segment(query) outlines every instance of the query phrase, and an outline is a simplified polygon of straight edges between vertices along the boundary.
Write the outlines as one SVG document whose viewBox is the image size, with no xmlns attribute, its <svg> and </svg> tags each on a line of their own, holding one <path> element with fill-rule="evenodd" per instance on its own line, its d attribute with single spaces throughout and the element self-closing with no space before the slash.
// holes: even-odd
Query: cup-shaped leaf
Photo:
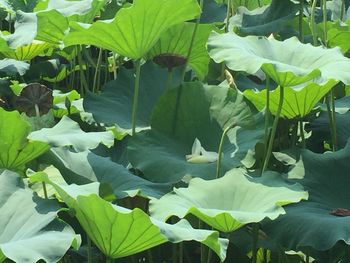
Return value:
<svg viewBox="0 0 350 263">
<path fill-rule="evenodd" d="M 350 243 L 350 192 L 348 188 L 350 181 L 349 173 L 350 165 L 350 143 L 349 141 L 345 148 L 333 153 L 316 154 L 308 150 L 302 150 L 298 161 L 288 175 L 292 178 L 298 178 L 293 181 L 299 182 L 309 193 L 309 199 L 298 204 L 293 204 L 285 208 L 287 213 L 273 222 L 269 222 L 263 225 L 263 230 L 277 243 L 287 249 L 299 250 L 311 248 L 322 251 L 332 248 L 338 241 L 342 241 L 349 245 Z"/>
<path fill-rule="evenodd" d="M 222 167 L 223 173 L 235 166 L 239 166 L 241 161 L 246 155 L 248 150 L 254 147 L 256 143 L 263 135 L 262 129 L 247 129 L 251 127 L 257 127 L 260 123 L 260 118 L 255 118 L 239 92 L 226 86 L 204 86 L 198 82 L 196 83 L 186 83 L 181 87 L 168 90 L 158 101 L 154 109 L 151 124 L 152 130 L 142 132 L 131 138 L 128 144 L 128 157 L 133 166 L 143 172 L 145 177 L 150 181 L 166 183 L 179 181 L 185 177 L 201 177 L 207 179 L 215 178 L 216 163 L 206 159 L 204 163 L 194 162 L 188 162 L 186 156 L 191 155 L 193 144 L 197 138 L 200 142 L 202 147 L 208 152 L 217 152 L 223 131 L 227 127 L 236 124 L 236 128 L 230 131 L 224 141 Z"/>
<path fill-rule="evenodd" d="M 156 61 L 156 63 L 168 68 L 170 70 L 177 66 L 183 66 L 186 62 L 195 26 L 195 23 L 183 23 L 172 27 L 162 35 L 158 42 L 153 47 L 146 56 Z M 200 24 L 197 29 L 196 35 L 192 47 L 192 51 L 188 60 L 188 65 L 192 67 L 200 79 L 202 79 L 207 75 L 210 58 L 206 46 L 209 35 L 213 28 L 213 26 L 209 24 Z M 174 59 L 178 57 L 183 60 Z M 182 61 L 182 64 L 178 63 Z"/>
<path fill-rule="evenodd" d="M 32 132 L 28 137 L 29 139 L 44 142 L 49 144 L 54 147 L 69 146 L 73 146 L 76 151 L 84 151 L 88 149 L 94 149 L 101 143 L 109 147 L 111 147 L 114 143 L 114 136 L 111 131 L 99 132 L 85 132 L 80 129 L 79 125 L 68 117 L 64 116 L 57 125 L 52 128 L 45 128 L 38 131 Z"/>
<path fill-rule="evenodd" d="M 75 247 L 79 246 L 80 238 L 76 236 L 73 229 L 62 221 L 57 218 L 57 213 L 61 208 L 55 201 L 42 199 L 35 195 L 33 191 L 25 186 L 21 178 L 16 174 L 6 170 L 0 174 L 0 182 L 1 186 L 0 197 L 0 211 L 1 215 L 0 224 L 0 263 L 7 257 L 15 262 L 23 262 L 34 263 L 40 260 L 50 263 L 57 262 L 67 251 L 72 244 Z"/>
<path fill-rule="evenodd" d="M 220 238 L 217 231 L 197 229 L 193 229 L 187 221 L 182 220 L 176 224 L 171 225 L 150 217 L 140 209 L 136 208 L 131 210 L 110 203 L 97 196 L 99 184 L 95 183 L 81 186 L 73 185 L 68 186 L 64 185 L 60 186 L 49 180 L 47 176 L 42 173 L 36 175 L 33 181 L 43 181 L 53 185 L 58 193 L 66 204 L 75 211 L 75 215 L 81 225 L 90 238 L 105 255 L 111 258 L 120 258 L 135 254 L 169 241 L 175 243 L 186 241 L 194 240 L 202 243 L 214 250 L 221 260 L 225 259 L 228 240 Z"/>
<path fill-rule="evenodd" d="M 150 204 L 150 212 L 153 217 L 165 220 L 172 216 L 183 218 L 190 213 L 219 231 L 226 232 L 232 232 L 245 225 L 245 224 L 259 222 L 266 218 L 272 219 L 272 220 L 285 213 L 283 206 L 291 203 L 295 203 L 308 198 L 307 192 L 302 191 L 302 187 L 297 184 L 293 185 L 289 185 L 281 179 L 280 175 L 275 173 L 269 173 L 260 178 L 251 179 L 247 177 L 246 172 L 242 169 L 233 169 L 227 173 L 224 177 L 218 179 L 207 181 L 200 178 L 195 178 L 190 181 L 188 188 L 179 188 L 157 200 L 152 200 Z"/>
<path fill-rule="evenodd" d="M 225 62 L 230 69 L 237 71 L 244 71 L 250 74 L 255 74 L 261 69 L 272 78 L 280 85 L 285 87 L 290 86 L 295 86 L 321 76 L 322 81 L 329 79 L 339 80 L 350 85 L 350 59 L 344 57 L 338 48 L 330 49 L 326 49 L 322 47 L 315 47 L 309 44 L 303 44 L 295 37 L 282 41 L 270 38 L 251 36 L 245 37 L 241 37 L 233 33 L 220 34 L 213 33 L 209 38 L 208 47 L 210 56 L 218 63 Z"/>
<path fill-rule="evenodd" d="M 158 40 L 162 33 L 172 26 L 194 18 L 200 13 L 200 8 L 196 0 L 163 0 L 159 1 L 149 0 L 136 0 L 131 7 L 123 8 L 119 10 L 116 16 L 113 20 L 103 21 L 98 21 L 91 25 L 87 24 L 71 23 L 71 31 L 64 41 L 66 46 L 81 44 L 90 44 L 113 51 L 121 55 L 135 59 L 140 59 L 147 53 Z"/>
<path fill-rule="evenodd" d="M 290 119 L 301 117 L 304 117 L 311 112 L 314 107 L 338 82 L 330 79 L 327 83 L 321 85 L 314 83 L 310 83 L 299 89 L 294 89 L 289 87 L 285 88 L 284 99 L 282 107 L 281 116 Z M 255 106 L 259 110 L 263 110 L 266 105 L 266 101 L 267 91 L 265 90 L 259 92 L 255 92 L 251 90 L 246 90 L 243 95 L 250 100 Z M 272 114 L 276 114 L 279 102 L 280 92 L 280 88 L 278 88 L 271 92 L 270 93 L 270 104 L 269 108 Z"/>
<path fill-rule="evenodd" d="M 27 137 L 31 129 L 29 124 L 21 118 L 20 114 L 16 111 L 10 112 L 5 111 L 4 109 L 0 108 L 0 150 L 0 168 L 5 168 L 10 170 L 21 171 L 25 168 L 25 164 L 39 156 L 45 152 L 50 148 L 46 143 L 28 140 L 27 141 Z"/>
</svg>

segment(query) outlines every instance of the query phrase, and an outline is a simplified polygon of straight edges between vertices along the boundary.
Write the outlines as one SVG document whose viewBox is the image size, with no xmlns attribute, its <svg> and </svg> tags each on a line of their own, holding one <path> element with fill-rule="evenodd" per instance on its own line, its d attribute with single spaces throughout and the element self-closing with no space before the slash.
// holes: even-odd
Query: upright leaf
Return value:
<svg viewBox="0 0 350 263">
<path fill-rule="evenodd" d="M 123 8 L 119 10 L 116 16 L 113 20 L 103 21 L 97 21 L 91 25 L 87 24 L 71 23 L 71 31 L 64 42 L 66 46 L 81 44 L 88 44 L 107 49 L 115 52 L 121 55 L 135 59 L 139 59 L 143 57 L 158 40 L 162 33 L 172 26 L 194 18 L 199 14 L 200 10 L 198 3 L 194 0 L 162 0 L 158 1 L 150 0 L 136 0 L 131 7 Z"/>
</svg>

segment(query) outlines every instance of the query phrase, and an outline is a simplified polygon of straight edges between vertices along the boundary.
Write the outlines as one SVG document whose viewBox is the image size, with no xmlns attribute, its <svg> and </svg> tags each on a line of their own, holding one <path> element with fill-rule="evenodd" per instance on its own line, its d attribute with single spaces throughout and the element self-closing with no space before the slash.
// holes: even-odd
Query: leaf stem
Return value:
<svg viewBox="0 0 350 263">
<path fill-rule="evenodd" d="M 345 5 L 345 0 L 342 0 L 341 8 L 340 19 L 342 22 L 344 18 L 345 8 L 346 8 Z"/>
<path fill-rule="evenodd" d="M 274 141 L 275 137 L 279 120 L 281 114 L 284 98 L 284 88 L 283 86 L 279 86 L 280 92 L 279 102 L 275 118 L 273 124 L 270 137 L 266 154 L 262 170 L 262 174 L 267 168 L 271 157 Z"/>
<path fill-rule="evenodd" d="M 84 92 L 87 92 L 88 90 L 88 85 L 86 81 L 85 75 L 84 74 L 83 63 L 81 53 L 81 46 L 78 46 L 77 54 L 79 67 L 80 77 L 81 93 L 83 96 Z"/>
<path fill-rule="evenodd" d="M 92 245 L 91 240 L 87 235 L 87 257 L 88 263 L 92 263 Z"/>
<path fill-rule="evenodd" d="M 136 132 L 136 120 L 138 103 L 140 80 L 141 66 L 141 62 L 140 60 L 136 60 L 135 63 L 135 71 L 136 76 L 135 77 L 134 94 L 133 98 L 132 115 L 132 136 L 134 136 Z"/>
<path fill-rule="evenodd" d="M 181 77 L 182 81 L 184 81 L 186 73 L 186 70 L 189 63 L 190 58 L 193 48 L 194 44 L 198 29 L 201 17 L 201 13 L 200 13 L 196 20 L 196 21 L 192 36 L 190 43 L 189 49 L 186 57 L 186 61 L 182 72 L 182 76 Z M 202 13 L 203 5 L 204 0 L 200 0 L 200 7 Z"/>
<path fill-rule="evenodd" d="M 299 38 L 300 42 L 302 42 L 303 44 L 304 40 L 303 23 L 304 13 L 304 0 L 300 0 L 299 7 Z"/>
<path fill-rule="evenodd" d="M 311 29 L 313 40 L 313 45 L 316 46 L 317 46 L 317 28 L 315 18 L 316 12 L 316 8 L 317 0 L 313 0 L 313 1 L 311 9 Z"/>
<path fill-rule="evenodd" d="M 252 263 L 256 263 L 257 261 L 258 244 L 259 232 L 259 224 L 257 223 L 253 223 L 252 226 Z"/>
<path fill-rule="evenodd" d="M 328 40 L 327 25 L 327 15 L 326 0 L 322 0 L 322 7 L 323 19 L 323 23 L 324 39 L 324 44 L 326 48 L 328 44 L 327 45 Z"/>
<path fill-rule="evenodd" d="M 301 140 L 301 144 L 302 148 L 305 148 L 306 145 L 305 140 L 305 135 L 304 131 L 303 122 L 304 121 L 300 120 L 299 125 Z"/>
<path fill-rule="evenodd" d="M 168 69 L 167 80 L 166 85 L 166 89 L 170 89 L 172 84 L 173 76 L 173 71 L 172 69 Z"/>
<path fill-rule="evenodd" d="M 271 113 L 270 110 L 270 77 L 268 76 L 266 76 L 266 102 L 265 119 L 264 128 L 265 132 L 264 141 L 264 156 L 266 156 L 268 142 L 269 140 L 269 130 Z"/>
<path fill-rule="evenodd" d="M 99 89 L 98 84 L 99 86 L 100 81 L 98 81 L 98 78 L 100 74 L 100 69 L 102 61 L 102 56 L 103 50 L 101 47 L 99 50 L 98 58 L 96 66 L 95 71 L 93 82 L 93 93 L 97 92 Z"/>
<path fill-rule="evenodd" d="M 219 145 L 218 151 L 218 155 L 216 171 L 216 178 L 219 178 L 221 173 L 221 164 L 222 158 L 223 146 L 225 138 L 227 134 L 230 130 L 236 126 L 236 124 L 233 124 L 225 128 L 222 134 Z"/>
<path fill-rule="evenodd" d="M 327 110 L 329 121 L 331 128 L 332 147 L 332 150 L 333 152 L 337 150 L 337 142 L 336 119 L 335 112 L 334 93 L 332 89 L 326 96 L 326 102 Z"/>
</svg>

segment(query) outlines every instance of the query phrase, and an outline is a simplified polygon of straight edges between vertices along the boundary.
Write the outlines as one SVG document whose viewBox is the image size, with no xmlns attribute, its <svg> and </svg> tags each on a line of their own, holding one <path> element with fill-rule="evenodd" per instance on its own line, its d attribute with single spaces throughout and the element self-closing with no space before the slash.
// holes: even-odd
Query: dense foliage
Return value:
<svg viewBox="0 0 350 263">
<path fill-rule="evenodd" d="M 31 0 L 0 0 L 0 262 L 36 263 L 127 262 L 183 262 L 292 263 L 303 262 L 350 263 L 350 73 L 350 0 Z"/>
</svg>

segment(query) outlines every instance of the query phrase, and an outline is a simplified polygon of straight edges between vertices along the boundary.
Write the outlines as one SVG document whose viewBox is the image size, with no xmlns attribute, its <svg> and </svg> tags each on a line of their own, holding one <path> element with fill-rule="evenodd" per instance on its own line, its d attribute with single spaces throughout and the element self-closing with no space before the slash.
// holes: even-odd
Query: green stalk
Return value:
<svg viewBox="0 0 350 263">
<path fill-rule="evenodd" d="M 113 76 L 115 80 L 117 77 L 117 70 L 115 56 L 115 52 L 112 52 L 113 58 Z"/>
<path fill-rule="evenodd" d="M 220 176 L 221 170 L 222 152 L 223 144 L 226 136 L 229 131 L 237 125 L 235 124 L 233 124 L 225 128 L 222 134 L 221 139 L 219 145 L 218 151 L 218 155 L 216 171 L 216 178 L 219 178 Z"/>
<path fill-rule="evenodd" d="M 284 98 L 284 87 L 280 86 L 279 85 L 280 91 L 280 93 L 279 102 L 275 118 L 273 124 L 270 137 L 268 146 L 264 162 L 262 170 L 262 174 L 267 168 L 271 157 L 274 141 L 275 137 L 279 120 L 281 114 Z"/>
<path fill-rule="evenodd" d="M 322 5 L 323 19 L 323 23 L 324 39 L 324 44 L 326 48 L 327 46 L 328 39 L 327 24 L 327 13 L 326 2 L 327 2 L 326 0 L 322 0 Z"/>
<path fill-rule="evenodd" d="M 110 257 L 106 256 L 106 263 L 112 263 L 113 261 Z"/>
<path fill-rule="evenodd" d="M 212 255 L 212 251 L 209 247 L 208 250 L 208 254 L 207 259 L 207 263 L 210 263 L 211 261 Z"/>
<path fill-rule="evenodd" d="M 178 263 L 177 261 L 178 255 L 177 244 L 173 244 L 172 247 L 172 263 Z"/>
<path fill-rule="evenodd" d="M 317 0 L 313 0 L 313 2 L 311 10 L 311 29 L 313 40 L 313 45 L 316 46 L 317 46 L 318 42 L 317 44 L 317 26 L 315 20 L 316 8 Z"/>
<path fill-rule="evenodd" d="M 342 0 L 341 10 L 340 19 L 342 22 L 344 18 L 345 6 L 345 0 Z"/>
<path fill-rule="evenodd" d="M 262 1 L 258 0 L 258 6 L 261 7 L 261 2 Z"/>
<path fill-rule="evenodd" d="M 197 17 L 196 21 L 192 36 L 188 52 L 186 57 L 186 61 L 182 72 L 182 75 L 181 78 L 183 82 L 186 74 L 186 70 L 189 63 L 189 61 L 193 48 L 194 43 L 197 33 L 200 21 L 201 15 L 201 14 Z M 203 4 L 204 0 L 200 0 L 200 5 L 201 11 L 203 8 Z"/>
<path fill-rule="evenodd" d="M 147 252 L 148 258 L 148 262 L 150 263 L 154 263 L 153 255 L 152 254 L 151 249 L 148 249 Z"/>
<path fill-rule="evenodd" d="M 302 42 L 303 44 L 304 40 L 303 23 L 304 13 L 303 14 L 304 9 L 304 0 L 300 0 L 299 7 L 299 38 L 300 42 Z"/>
<path fill-rule="evenodd" d="M 227 3 L 227 11 L 226 16 L 225 27 L 224 29 L 226 34 L 228 32 L 229 22 L 230 14 L 230 10 L 231 0 L 229 0 Z M 221 69 L 221 80 L 224 80 L 225 78 L 225 71 L 226 67 L 225 62 L 222 62 Z"/>
<path fill-rule="evenodd" d="M 332 150 L 333 152 L 336 151 L 337 147 L 336 125 L 335 120 L 335 114 L 334 101 L 333 90 L 326 95 L 326 102 L 328 117 L 330 124 L 331 128 L 332 146 Z M 332 98 L 333 96 L 333 100 Z"/>
<path fill-rule="evenodd" d="M 100 47 L 99 52 L 98 58 L 96 66 L 95 71 L 93 82 L 93 93 L 97 92 L 99 89 L 98 84 L 99 86 L 100 81 L 98 79 L 99 74 L 100 76 L 99 72 L 100 74 L 100 69 L 102 61 L 102 57 L 103 49 L 101 48 Z"/>
<path fill-rule="evenodd" d="M 92 263 L 92 245 L 91 240 L 87 235 L 87 257 L 88 263 Z"/>
<path fill-rule="evenodd" d="M 266 156 L 267 148 L 269 137 L 269 129 L 271 113 L 270 110 L 270 77 L 268 76 L 266 76 L 266 102 L 265 119 L 264 128 L 265 132 L 264 141 L 264 156 Z"/>
<path fill-rule="evenodd" d="M 88 85 L 86 81 L 85 75 L 84 74 L 83 63 L 81 53 L 81 46 L 78 46 L 77 54 L 79 67 L 80 76 L 81 92 L 82 96 L 83 95 L 85 91 L 86 93 L 88 90 Z"/>
<path fill-rule="evenodd" d="M 303 147 L 304 149 L 306 145 L 305 141 L 305 137 L 303 125 L 303 121 L 301 120 L 300 119 L 299 125 L 301 140 L 302 149 Z"/>
<path fill-rule="evenodd" d="M 172 69 L 168 69 L 167 79 L 166 88 L 166 89 L 170 89 L 172 84 L 173 76 L 173 71 Z"/>
<path fill-rule="evenodd" d="M 48 195 L 47 191 L 46 184 L 45 182 L 42 182 L 42 185 L 45 199 L 48 199 Z M 36 104 L 34 105 L 35 109 L 36 117 L 38 117 L 39 119 L 40 115 L 40 110 L 38 105 Z"/>
<path fill-rule="evenodd" d="M 141 69 L 141 62 L 140 60 L 136 60 L 135 63 L 135 67 L 136 73 L 134 91 L 133 101 L 132 112 L 132 135 L 133 137 L 136 133 L 136 121 L 137 111 L 139 92 L 140 77 Z"/>
<path fill-rule="evenodd" d="M 252 263 L 256 263 L 257 261 L 258 244 L 259 232 L 259 224 L 257 223 L 253 223 L 252 226 L 253 227 L 252 232 Z"/>
<path fill-rule="evenodd" d="M 183 242 L 179 243 L 179 263 L 183 263 L 184 253 L 183 255 L 184 249 Z"/>
</svg>

